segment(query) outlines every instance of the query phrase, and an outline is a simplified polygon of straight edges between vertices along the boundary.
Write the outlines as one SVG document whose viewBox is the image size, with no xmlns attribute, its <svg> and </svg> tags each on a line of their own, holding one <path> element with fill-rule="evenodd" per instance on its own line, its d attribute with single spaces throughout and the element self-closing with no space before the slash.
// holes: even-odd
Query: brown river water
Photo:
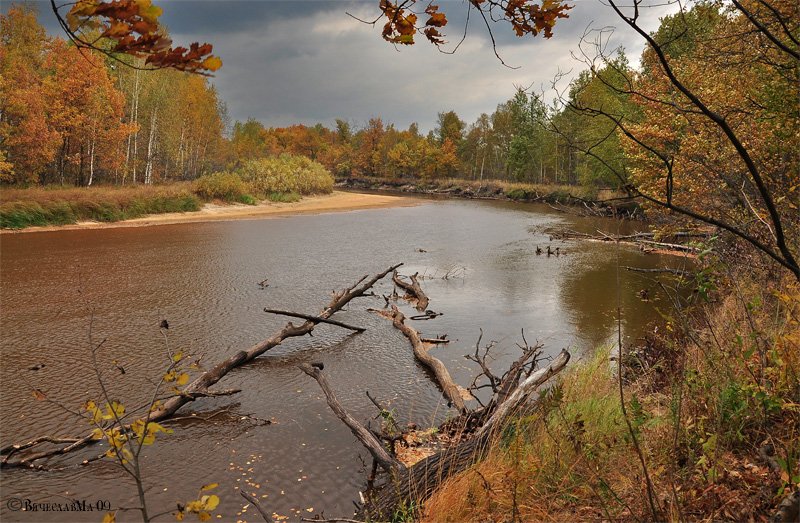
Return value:
<svg viewBox="0 0 800 523">
<path fill-rule="evenodd" d="M 617 251 L 622 265 L 640 267 L 680 266 L 685 260 L 602 243 L 549 241 L 548 229 L 565 228 L 593 233 L 598 229 L 616 232 L 616 221 L 570 216 L 543 205 L 502 202 L 421 199 L 418 206 L 287 218 L 1 235 L 0 240 L 2 387 L 0 445 L 19 443 L 44 435 L 78 437 L 92 428 L 75 414 L 88 399 L 100 401 L 98 381 L 91 361 L 89 337 L 98 345 L 103 379 L 112 397 L 131 408 L 148 402 L 155 382 L 169 363 L 166 348 L 188 351 L 205 369 L 275 333 L 288 319 L 263 313 L 264 306 L 316 314 L 331 300 L 330 293 L 402 261 L 401 274 L 424 273 L 423 288 L 431 298 L 430 309 L 444 314 L 433 320 L 409 322 L 425 336 L 448 335 L 452 342 L 431 350 L 447 364 L 456 382 L 466 386 L 477 369 L 462 356 L 472 352 L 482 328 L 483 342 L 498 341 L 493 367 L 500 373 L 518 356 L 521 329 L 529 342 L 541 341 L 549 355 L 568 347 L 576 358 L 616 339 Z M 142 462 L 150 514 L 174 511 L 176 503 L 196 499 L 203 484 L 220 483 L 214 491 L 222 500 L 213 515 L 224 521 L 261 521 L 259 514 L 239 494 L 240 488 L 256 495 L 269 512 L 295 521 L 302 517 L 350 516 L 366 482 L 369 457 L 347 428 L 331 413 L 317 384 L 295 366 L 301 362 L 324 362 L 324 371 L 341 401 L 357 419 L 368 420 L 377 414 L 365 391 L 392 409 L 399 422 L 430 426 L 452 415 L 440 391 L 414 359 L 409 342 L 387 320 L 365 310 L 383 306 L 380 296 L 357 299 L 334 318 L 368 328 L 358 335 L 331 325 L 318 325 L 312 337 L 292 338 L 244 367 L 229 373 L 217 387 L 243 389 L 235 396 L 202 399 L 184 407 L 181 420 L 167 423 L 173 435 L 158 434 Z M 0 475 L 0 518 L 4 521 L 101 521 L 98 509 L 136 506 L 135 484 L 109 459 L 51 472 L 5 468 Z M 669 307 L 650 275 L 619 270 L 625 343 L 635 343 L 644 326 Z M 80 500 L 83 512 L 51 512 L 45 504 L 67 503 Z M 103 451 L 96 445 L 56 464 L 73 464 Z M 564 248 L 567 256 L 536 256 L 535 248 Z M 118 511 L 117 521 L 142 520 L 136 510 Z M 390 294 L 393 285 L 388 277 L 374 287 L 377 294 Z M 62 406 L 35 399 L 31 391 L 36 387 Z M 645 229 L 644 223 L 622 223 L 622 232 Z M 166 341 L 158 329 L 164 318 L 170 322 Z M 454 278 L 441 278 L 453 267 L 465 270 Z M 647 288 L 651 301 L 644 303 L 638 292 Z M 416 312 L 407 305 L 400 305 L 408 317 Z M 114 360 L 126 370 L 123 375 L 109 361 Z"/>
</svg>

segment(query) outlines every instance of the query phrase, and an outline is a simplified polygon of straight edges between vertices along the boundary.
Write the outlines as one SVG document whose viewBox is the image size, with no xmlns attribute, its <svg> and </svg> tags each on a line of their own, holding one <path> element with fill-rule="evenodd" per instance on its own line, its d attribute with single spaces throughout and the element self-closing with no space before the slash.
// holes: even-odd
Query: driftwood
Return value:
<svg viewBox="0 0 800 523">
<path fill-rule="evenodd" d="M 416 301 L 416 309 L 419 311 L 425 311 L 429 304 L 429 299 L 422 289 L 417 279 L 418 273 L 410 276 L 411 284 L 406 283 L 399 278 L 398 272 L 394 270 L 392 278 L 395 284 L 401 288 Z"/>
<path fill-rule="evenodd" d="M 585 241 L 607 242 L 616 241 L 625 244 L 638 246 L 643 252 L 663 251 L 684 253 L 688 255 L 692 255 L 698 252 L 698 248 L 694 246 L 682 244 L 659 241 L 655 241 L 655 233 L 638 233 L 627 235 L 614 235 L 598 230 L 596 235 L 588 234 L 570 230 L 565 230 L 551 233 L 550 239 L 577 239 Z M 683 232 L 678 232 L 671 235 L 677 238 L 708 237 L 708 234 Z"/>
<path fill-rule="evenodd" d="M 388 479 L 387 483 L 372 499 L 368 499 L 359 512 L 358 517 L 367 520 L 391 520 L 398 507 L 424 501 L 440 485 L 446 480 L 482 460 L 492 437 L 509 415 L 521 407 L 532 393 L 551 377 L 565 368 L 570 358 L 569 353 L 564 349 L 548 366 L 533 373 L 521 383 L 506 401 L 499 406 L 487 422 L 476 433 L 472 438 L 422 460 L 411 467 L 399 471 Z"/>
<path fill-rule="evenodd" d="M 160 409 L 150 414 L 149 422 L 161 422 L 173 416 L 178 409 L 198 398 L 232 392 L 230 391 L 215 392 L 208 389 L 232 370 L 243 365 L 278 345 L 286 338 L 306 335 L 312 331 L 317 323 L 327 319 L 353 299 L 362 295 L 377 282 L 402 264 L 396 264 L 362 284 L 367 279 L 366 275 L 345 290 L 335 294 L 332 300 L 315 319 L 305 321 L 301 326 L 295 326 L 290 322 L 276 334 L 244 351 L 239 351 L 200 376 L 185 387 L 182 391 L 166 400 Z M 3 468 L 10 467 L 27 467 L 35 469 L 43 469 L 47 468 L 32 462 L 41 459 L 68 453 L 100 440 L 93 439 L 93 432 L 63 447 L 28 455 L 16 461 L 9 461 L 11 450 L 0 464 Z M 14 449 L 15 453 L 21 446 L 12 446 L 5 449 Z"/>
<path fill-rule="evenodd" d="M 404 314 L 393 305 L 391 312 L 387 311 L 384 315 L 392 320 L 394 326 L 404 334 L 411 342 L 416 359 L 434 373 L 437 380 L 449 402 L 462 414 L 468 410 L 463 399 L 459 388 L 453 381 L 445 365 L 438 359 L 432 356 L 428 353 L 428 349 L 421 340 L 417 331 L 404 323 Z"/>
<path fill-rule="evenodd" d="M 388 472 L 392 473 L 406 468 L 397 459 L 388 452 L 373 434 L 347 412 L 338 400 L 329 385 L 321 370 L 305 363 L 298 366 L 303 372 L 316 380 L 326 396 L 329 407 L 351 431 L 367 449 L 379 465 Z"/>
<path fill-rule="evenodd" d="M 517 344 L 523 352 L 519 359 L 512 364 L 507 372 L 501 377 L 496 376 L 488 367 L 486 360 L 490 350 L 495 346 L 495 341 L 483 347 L 484 353 L 480 354 L 481 348 L 480 344 L 483 334 L 482 329 L 473 355 L 465 355 L 465 358 L 478 364 L 481 368 L 481 372 L 475 376 L 468 390 L 475 391 L 489 386 L 494 394 L 489 404 L 485 406 L 485 413 L 491 413 L 496 405 L 504 402 L 517 386 L 520 378 L 525 371 L 528 377 L 536 365 L 538 355 L 543 346 L 539 344 L 532 346 L 528 345 L 523 332 L 522 337 L 524 345 Z M 477 384 L 481 377 L 485 377 L 489 382 L 482 385 Z"/>
<path fill-rule="evenodd" d="M 647 269 L 631 267 L 627 266 L 623 266 L 623 268 L 629 271 L 639 272 L 644 273 L 666 273 L 675 275 L 680 276 L 686 278 L 694 279 L 696 276 L 692 273 L 685 271 L 674 269 L 665 268 Z"/>
</svg>

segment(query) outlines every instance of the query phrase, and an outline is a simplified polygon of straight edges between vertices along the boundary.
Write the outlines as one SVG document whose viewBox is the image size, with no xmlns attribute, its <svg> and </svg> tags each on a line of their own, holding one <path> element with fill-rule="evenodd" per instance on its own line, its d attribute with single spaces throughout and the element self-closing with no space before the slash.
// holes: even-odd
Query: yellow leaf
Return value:
<svg viewBox="0 0 800 523">
<path fill-rule="evenodd" d="M 220 500 L 217 495 L 212 495 L 208 496 L 202 496 L 201 500 L 203 507 L 203 509 L 208 510 L 214 510 L 218 505 Z"/>
<path fill-rule="evenodd" d="M 202 61 L 203 68 L 213 71 L 217 70 L 222 66 L 222 62 L 220 58 L 215 56 L 211 56 Z"/>
<path fill-rule="evenodd" d="M 107 414 L 102 417 L 107 420 L 122 417 L 125 411 L 125 407 L 117 401 L 112 401 L 110 404 L 106 402 L 106 410 Z"/>
<path fill-rule="evenodd" d="M 112 513 L 107 513 L 104 518 L 103 517 L 102 523 L 115 523 L 116 519 L 116 515 Z"/>
<path fill-rule="evenodd" d="M 122 448 L 121 450 L 123 457 L 130 461 L 134 459 L 133 455 L 130 450 L 126 448 Z"/>
<path fill-rule="evenodd" d="M 205 522 L 211 520 L 211 515 L 207 512 L 203 511 L 198 513 L 198 520 L 202 522 Z"/>
<path fill-rule="evenodd" d="M 106 436 L 102 429 L 98 428 L 97 428 L 92 431 L 93 437 L 93 439 L 97 440 L 102 439 Z"/>
<path fill-rule="evenodd" d="M 135 2 L 139 8 L 139 16 L 146 21 L 150 23 L 155 23 L 158 17 L 163 13 L 162 9 L 156 6 L 152 5 L 150 0 L 136 0 Z"/>
<path fill-rule="evenodd" d="M 177 513 L 173 514 L 176 520 L 181 521 L 185 518 L 184 517 L 185 514 L 183 510 L 179 510 Z"/>
<path fill-rule="evenodd" d="M 211 490 L 217 487 L 218 485 L 218 483 L 211 483 L 213 484 L 208 484 L 201 487 L 200 491 L 202 492 L 203 491 Z"/>
<path fill-rule="evenodd" d="M 180 361 L 183 357 L 183 350 L 181 350 L 173 356 L 173 361 L 176 362 Z"/>
<path fill-rule="evenodd" d="M 168 429 L 155 422 L 149 422 L 148 427 L 148 431 L 150 431 L 154 433 L 157 432 L 163 432 L 167 434 L 171 434 L 174 432 L 170 429 Z"/>
<path fill-rule="evenodd" d="M 188 381 L 188 377 L 189 378 L 187 373 L 181 373 L 178 377 L 176 383 L 179 386 L 185 385 Z"/>
</svg>

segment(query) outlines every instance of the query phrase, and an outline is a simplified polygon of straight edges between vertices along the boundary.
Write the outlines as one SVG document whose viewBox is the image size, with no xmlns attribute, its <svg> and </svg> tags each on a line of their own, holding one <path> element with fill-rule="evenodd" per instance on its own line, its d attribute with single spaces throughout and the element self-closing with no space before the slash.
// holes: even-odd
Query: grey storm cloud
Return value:
<svg viewBox="0 0 800 523">
<path fill-rule="evenodd" d="M 208 42 L 214 44 L 214 54 L 221 57 L 224 65 L 212 79 L 233 120 L 257 119 L 268 127 L 295 124 L 332 126 L 336 118 L 347 119 L 359 126 L 376 117 L 403 129 L 416 122 L 424 132 L 433 128 L 439 112 L 454 110 L 466 123 L 474 122 L 481 113 L 491 113 L 500 104 L 512 97 L 517 87 L 546 90 L 559 72 L 569 73 L 563 83 L 586 67 L 572 57 L 580 54 L 579 43 L 589 27 L 595 31 L 616 26 L 607 51 L 624 46 L 632 64 L 637 62 L 644 42 L 616 16 L 602 0 L 575 0 L 569 18 L 557 21 L 553 38 L 515 37 L 507 23 L 492 24 L 497 51 L 508 67 L 495 56 L 490 36 L 482 19 L 473 11 L 466 39 L 454 54 L 444 54 L 420 37 L 416 45 L 396 48 L 381 38 L 382 21 L 373 26 L 354 19 L 373 20 L 379 16 L 378 0 L 285 0 L 238 1 L 154 0 L 165 11 L 161 18 L 177 45 Z M 448 17 L 446 49 L 452 50 L 463 35 L 468 4 L 461 0 L 440 0 L 439 4 Z M 655 0 L 657 8 L 642 11 L 644 26 L 649 30 L 657 29 L 659 17 L 675 10 L 674 5 Z M 40 20 L 51 35 L 60 33 L 48 4 L 42 2 Z"/>
</svg>

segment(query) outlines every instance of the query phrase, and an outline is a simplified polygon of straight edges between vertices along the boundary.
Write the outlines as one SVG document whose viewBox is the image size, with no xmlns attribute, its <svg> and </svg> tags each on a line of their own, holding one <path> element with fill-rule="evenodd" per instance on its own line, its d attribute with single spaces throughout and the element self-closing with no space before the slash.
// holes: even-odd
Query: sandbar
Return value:
<svg viewBox="0 0 800 523">
<path fill-rule="evenodd" d="M 239 220 L 248 219 L 280 218 L 289 216 L 319 214 L 418 205 L 424 201 L 417 198 L 380 194 L 334 191 L 330 194 L 306 196 L 299 202 L 285 203 L 266 201 L 256 205 L 206 203 L 201 210 L 179 213 L 153 214 L 138 218 L 114 222 L 81 221 L 74 224 L 55 226 L 27 227 L 19 230 L 3 229 L 1 233 L 18 233 L 65 230 L 125 227 L 137 227 L 183 223 Z"/>
</svg>

